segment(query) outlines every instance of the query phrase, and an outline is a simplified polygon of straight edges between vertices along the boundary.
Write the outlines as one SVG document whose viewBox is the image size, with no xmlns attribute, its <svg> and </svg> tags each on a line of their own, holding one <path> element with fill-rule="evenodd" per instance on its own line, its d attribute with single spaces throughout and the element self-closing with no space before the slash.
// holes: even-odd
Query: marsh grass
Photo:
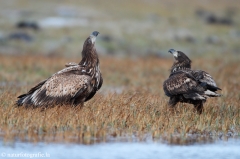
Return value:
<svg viewBox="0 0 240 159">
<path fill-rule="evenodd" d="M 71 142 L 89 144 L 97 142 L 126 141 L 140 141 L 153 140 L 176 144 L 187 144 L 197 142 L 207 142 L 230 137 L 240 137 L 240 83 L 240 69 L 239 64 L 240 58 L 236 56 L 239 51 L 239 1 L 220 1 L 214 0 L 204 4 L 200 1 L 192 1 L 182 0 L 174 3 L 164 0 L 158 1 L 138 2 L 126 0 L 110 2 L 104 0 L 94 1 L 84 0 L 80 2 L 75 0 L 65 1 L 54 0 L 40 1 L 19 0 L 15 3 L 2 2 L 0 7 L 2 11 L 0 15 L 2 22 L 0 26 L 1 30 L 0 45 L 0 103 L 0 138 L 7 143 L 16 141 L 39 142 Z M 111 54 L 116 57 L 124 54 L 126 58 L 100 57 L 100 67 L 102 71 L 104 80 L 103 86 L 93 99 L 86 103 L 81 110 L 77 107 L 65 106 L 54 106 L 45 110 L 41 108 L 33 109 L 18 108 L 14 105 L 19 95 L 26 92 L 36 84 L 50 76 L 57 71 L 63 68 L 65 63 L 70 61 L 79 62 L 74 57 L 79 54 L 84 40 L 94 29 L 101 32 L 97 44 L 97 50 L 102 54 Z M 168 98 L 163 94 L 162 83 L 169 75 L 169 70 L 172 64 L 172 59 L 163 59 L 158 56 L 168 56 L 164 53 L 171 47 L 190 53 L 198 54 L 198 58 L 190 56 L 193 61 L 193 68 L 205 70 L 213 76 L 221 89 L 222 97 L 209 99 L 204 106 L 204 113 L 200 116 L 195 113 L 192 105 L 180 104 L 173 110 L 169 110 L 167 106 Z M 59 13 L 62 8 L 73 13 L 72 18 L 83 18 L 90 23 L 86 26 L 77 26 L 58 28 L 43 28 L 38 32 L 28 33 L 35 39 L 30 44 L 23 41 L 10 41 L 5 39 L 10 33 L 18 31 L 14 26 L 20 20 L 33 20 L 38 22 L 49 17 L 67 18 Z M 229 26 L 206 25 L 203 20 L 196 17 L 195 12 L 199 9 L 212 12 L 218 15 L 224 15 L 228 9 L 233 10 L 235 25 Z M 209 44 L 205 39 L 216 35 L 221 43 Z M 194 43 L 185 42 L 185 30 L 195 39 Z M 103 35 L 110 37 L 111 41 L 103 41 Z M 179 40 L 174 39 L 178 34 L 183 35 Z M 227 52 L 236 52 L 235 56 Z M 149 54 L 155 55 L 157 57 L 149 57 Z M 16 56 L 8 56 L 9 52 Z M 136 58 L 129 59 L 129 55 Z"/>
<path fill-rule="evenodd" d="M 121 141 L 144 141 L 149 140 L 160 141 L 175 144 L 188 144 L 196 142 L 206 142 L 213 141 L 219 138 L 227 139 L 229 137 L 239 137 L 240 129 L 240 96 L 239 92 L 240 88 L 240 74 L 239 59 L 230 56 L 223 59 L 218 58 L 210 59 L 205 58 L 193 59 L 195 68 L 206 70 L 214 77 L 218 84 L 222 89 L 221 94 L 224 95 L 220 98 L 212 98 L 207 101 L 204 106 L 204 111 L 202 115 L 198 115 L 195 111 L 192 105 L 184 104 L 180 104 L 173 110 L 168 109 L 167 103 L 168 99 L 163 93 L 162 84 L 169 74 L 169 69 L 172 64 L 172 59 L 150 58 L 129 59 L 119 58 L 119 59 L 107 57 L 100 58 L 101 63 L 100 67 L 102 71 L 104 79 L 104 83 L 101 89 L 83 108 L 68 106 L 56 106 L 46 109 L 39 108 L 35 109 L 14 106 L 18 95 L 24 93 L 40 81 L 48 77 L 55 72 L 63 68 L 65 63 L 71 61 L 77 62 L 76 59 L 69 59 L 58 57 L 32 56 L 1 56 L 0 70 L 0 115 L 0 138 L 6 142 L 24 141 L 31 142 L 69 142 L 89 144 L 100 142 Z"/>
</svg>

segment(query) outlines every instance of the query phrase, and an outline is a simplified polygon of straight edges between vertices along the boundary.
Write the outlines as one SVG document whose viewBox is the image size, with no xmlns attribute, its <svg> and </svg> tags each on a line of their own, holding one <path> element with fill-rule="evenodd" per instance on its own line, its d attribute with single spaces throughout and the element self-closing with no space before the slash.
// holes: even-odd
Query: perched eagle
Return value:
<svg viewBox="0 0 240 159">
<path fill-rule="evenodd" d="M 83 103 L 91 99 L 95 94 L 101 87 L 103 82 L 102 76 L 99 67 L 99 59 L 96 50 L 95 45 L 95 41 L 97 36 L 100 32 L 94 31 L 85 41 L 83 45 L 82 55 L 82 59 L 79 64 L 75 63 L 70 63 L 66 64 L 66 68 L 63 69 L 52 75 L 52 76 L 36 85 L 35 87 L 31 88 L 29 92 L 18 97 L 17 105 L 20 106 L 24 105 L 25 106 L 32 106 L 36 107 L 41 106 L 47 106 L 57 104 L 62 104 L 79 105 L 83 106 Z"/>
<path fill-rule="evenodd" d="M 164 91 L 167 96 L 170 97 L 169 104 L 170 107 L 174 107 L 178 102 L 188 103 L 193 104 L 199 114 L 201 114 L 203 109 L 203 105 L 206 101 L 207 97 L 218 97 L 222 95 L 216 93 L 217 90 L 221 90 L 222 89 L 218 88 L 215 82 L 211 76 L 206 72 L 201 70 L 191 70 L 191 61 L 183 52 L 179 51 L 174 51 L 176 50 L 170 48 L 169 53 L 173 54 L 173 55 L 175 59 L 174 63 L 171 69 L 171 72 L 169 77 L 165 82 L 164 80 L 163 87 Z"/>
</svg>

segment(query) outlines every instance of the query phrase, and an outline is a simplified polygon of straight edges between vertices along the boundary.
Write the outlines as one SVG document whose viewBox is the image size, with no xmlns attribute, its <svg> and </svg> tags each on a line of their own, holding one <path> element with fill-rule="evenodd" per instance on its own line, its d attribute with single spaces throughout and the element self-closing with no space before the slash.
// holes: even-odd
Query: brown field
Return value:
<svg viewBox="0 0 240 159">
<path fill-rule="evenodd" d="M 89 144 L 98 142 L 117 141 L 129 141 L 133 140 L 144 141 L 150 139 L 157 141 L 163 141 L 168 143 L 185 144 L 196 142 L 200 142 L 211 141 L 220 138 L 226 139 L 230 137 L 240 137 L 240 131 L 240 66 L 239 68 L 240 59 L 230 55 L 226 55 L 223 57 L 210 58 L 204 57 L 198 58 L 193 56 L 193 68 L 205 70 L 213 76 L 221 90 L 222 97 L 208 99 L 204 106 L 204 111 L 202 115 L 198 115 L 194 110 L 192 105 L 184 104 L 180 104 L 173 110 L 169 110 L 167 104 L 168 99 L 164 94 L 162 87 L 163 81 L 168 77 L 170 68 L 173 62 L 172 58 L 162 58 L 150 57 L 129 59 L 125 58 L 100 57 L 100 66 L 104 80 L 103 86 L 93 99 L 86 103 L 82 110 L 77 107 L 65 106 L 57 106 L 47 109 L 26 109 L 23 107 L 17 108 L 14 104 L 17 99 L 17 96 L 27 91 L 33 86 L 42 80 L 48 77 L 55 72 L 63 68 L 65 63 L 78 60 L 60 57 L 34 56 L 7 56 L 0 55 L 0 115 L 0 138 L 6 142 L 14 142 L 18 140 L 30 142 L 69 142 Z"/>
</svg>

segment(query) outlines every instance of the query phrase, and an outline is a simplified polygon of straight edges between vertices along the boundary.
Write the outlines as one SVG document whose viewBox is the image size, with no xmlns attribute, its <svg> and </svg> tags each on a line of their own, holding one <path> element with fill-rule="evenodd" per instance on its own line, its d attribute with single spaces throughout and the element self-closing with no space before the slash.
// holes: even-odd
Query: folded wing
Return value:
<svg viewBox="0 0 240 159">
<path fill-rule="evenodd" d="M 217 86 L 217 85 L 215 81 L 214 80 L 211 75 L 204 71 L 200 70 L 191 70 L 192 75 L 200 82 L 204 85 L 206 85 L 206 86 L 209 90 L 213 91 L 222 90 L 218 87 Z"/>
<path fill-rule="evenodd" d="M 87 75 L 81 74 L 81 67 L 73 66 L 74 67 L 69 67 L 62 70 L 56 73 L 46 80 L 40 83 L 34 87 L 26 94 L 19 96 L 18 105 L 34 105 L 36 106 L 62 103 L 69 104 L 76 104 L 86 101 L 84 100 L 88 97 L 92 90 L 92 85 L 90 84 L 91 80 L 91 77 Z"/>
<path fill-rule="evenodd" d="M 196 100 L 203 100 L 206 98 L 201 95 L 204 94 L 204 89 L 192 75 L 186 72 L 182 71 L 178 71 L 170 75 L 170 77 L 165 81 L 164 82 L 163 86 L 165 94 L 170 97 L 173 96 L 182 95 L 186 98 L 190 98 Z"/>
</svg>

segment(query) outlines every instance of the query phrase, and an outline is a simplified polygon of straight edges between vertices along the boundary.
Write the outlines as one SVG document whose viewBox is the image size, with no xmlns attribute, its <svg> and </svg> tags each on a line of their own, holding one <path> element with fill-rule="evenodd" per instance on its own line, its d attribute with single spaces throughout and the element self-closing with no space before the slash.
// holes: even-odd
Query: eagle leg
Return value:
<svg viewBox="0 0 240 159">
<path fill-rule="evenodd" d="M 199 102 L 194 103 L 194 106 L 198 113 L 198 114 L 202 114 L 203 110 L 203 104 L 204 102 L 203 101 L 199 101 Z"/>
<path fill-rule="evenodd" d="M 80 98 L 76 98 L 73 100 L 72 101 L 72 106 L 75 107 L 79 106 L 82 107 L 84 106 L 84 102 L 82 98 L 81 100 L 81 96 Z"/>
<path fill-rule="evenodd" d="M 173 96 L 171 97 L 170 98 L 168 104 L 170 108 L 174 108 L 176 104 L 180 101 L 178 97 L 174 96 Z"/>
<path fill-rule="evenodd" d="M 75 100 L 75 101 L 71 104 L 75 107 L 79 106 L 81 110 L 82 107 L 83 109 L 84 103 L 85 102 L 78 101 Z"/>
</svg>

